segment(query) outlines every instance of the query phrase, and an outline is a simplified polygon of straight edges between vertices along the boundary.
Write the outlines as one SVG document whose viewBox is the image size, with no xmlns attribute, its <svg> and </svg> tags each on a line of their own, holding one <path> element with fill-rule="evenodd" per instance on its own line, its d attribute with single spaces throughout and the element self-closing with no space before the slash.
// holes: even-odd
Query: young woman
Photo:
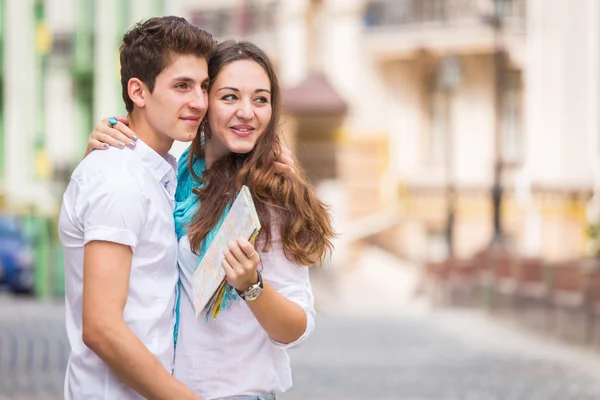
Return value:
<svg viewBox="0 0 600 400">
<path fill-rule="evenodd" d="M 263 51 L 251 43 L 227 41 L 220 44 L 209 62 L 209 109 L 202 132 L 182 155 L 179 165 L 175 218 L 179 244 L 178 260 L 182 286 L 174 375 L 206 399 L 275 399 L 274 395 L 292 387 L 290 360 L 286 350 L 301 343 L 314 329 L 314 302 L 307 266 L 320 263 L 332 249 L 331 241 L 333 233 L 326 207 L 318 200 L 310 186 L 303 180 L 301 170 L 294 173 L 276 173 L 278 157 L 282 152 L 278 130 L 280 123 L 280 91 L 276 75 L 269 59 Z M 228 208 L 242 185 L 247 185 L 252 193 L 262 228 L 254 246 L 243 237 L 230 244 L 222 266 L 231 289 L 228 305 L 215 319 L 195 318 L 192 297 L 191 278 Z M 96 128 L 89 140 L 92 148 L 107 142 L 104 125 Z M 134 134 L 119 123 L 117 128 L 130 137 Z"/>
</svg>

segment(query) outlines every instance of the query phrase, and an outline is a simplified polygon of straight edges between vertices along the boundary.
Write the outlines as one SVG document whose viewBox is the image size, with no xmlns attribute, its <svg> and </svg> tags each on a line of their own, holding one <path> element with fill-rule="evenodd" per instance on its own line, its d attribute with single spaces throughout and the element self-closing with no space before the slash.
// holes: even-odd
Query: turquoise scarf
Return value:
<svg viewBox="0 0 600 400">
<path fill-rule="evenodd" d="M 176 204 L 174 212 L 175 228 L 178 240 L 187 234 L 187 228 L 200 205 L 198 196 L 192 192 L 194 188 L 204 186 L 192 174 L 188 167 L 189 151 L 189 147 L 183 153 L 178 163 L 178 182 L 175 197 Z M 198 261 L 200 262 L 214 238 L 229 211 L 231 204 L 228 204 L 223 214 L 217 223 L 206 236 L 202 243 L 201 250 Z M 201 179 L 205 169 L 205 160 L 200 158 L 194 157 L 193 169 L 195 174 Z"/>
<path fill-rule="evenodd" d="M 174 212 L 175 228 L 178 240 L 187 234 L 187 229 L 200 205 L 199 199 L 197 195 L 192 192 L 194 188 L 203 186 L 192 174 L 188 166 L 190 154 L 190 148 L 188 147 L 181 156 L 178 162 L 178 182 L 175 197 L 176 204 Z M 231 204 L 228 204 L 224 212 L 221 216 L 218 222 L 210 231 L 203 240 L 198 258 L 198 264 L 199 264 L 216 235 L 230 209 Z M 233 300 L 239 300 L 239 297 L 230 285 L 227 285 L 225 295 L 221 306 L 223 309 L 228 307 Z M 205 160 L 194 156 L 193 169 L 195 174 L 201 179 L 206 167 Z M 181 280 L 178 283 L 178 292 L 175 311 L 176 319 L 174 337 L 176 344 L 178 334 L 180 301 L 181 291 Z"/>
</svg>

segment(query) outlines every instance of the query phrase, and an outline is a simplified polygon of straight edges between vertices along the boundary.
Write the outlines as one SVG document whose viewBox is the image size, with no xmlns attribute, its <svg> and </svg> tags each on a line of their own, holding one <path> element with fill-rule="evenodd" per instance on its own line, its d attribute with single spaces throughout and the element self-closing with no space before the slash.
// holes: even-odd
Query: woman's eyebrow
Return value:
<svg viewBox="0 0 600 400">
<path fill-rule="evenodd" d="M 237 92 L 239 92 L 239 89 L 232 87 L 222 87 L 217 90 L 218 91 L 225 90 L 229 90 Z"/>
<path fill-rule="evenodd" d="M 217 92 L 223 90 L 228 90 L 232 91 L 237 92 L 239 93 L 240 91 L 239 89 L 232 87 L 222 87 L 218 89 Z M 253 92 L 255 93 L 264 92 L 271 93 L 269 90 L 265 89 L 257 89 Z"/>
</svg>

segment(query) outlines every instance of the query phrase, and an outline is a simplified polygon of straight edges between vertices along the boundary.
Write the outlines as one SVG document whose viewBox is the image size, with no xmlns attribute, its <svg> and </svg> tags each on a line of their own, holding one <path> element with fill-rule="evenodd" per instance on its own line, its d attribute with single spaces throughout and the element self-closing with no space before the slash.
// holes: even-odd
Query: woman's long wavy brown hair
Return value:
<svg viewBox="0 0 600 400">
<path fill-rule="evenodd" d="M 242 185 L 247 185 L 251 191 L 262 228 L 256 241 L 264 252 L 271 248 L 273 233 L 281 238 L 284 253 L 289 260 L 301 265 L 320 264 L 332 250 L 332 239 L 334 235 L 327 207 L 319 200 L 310 186 L 305 180 L 299 165 L 295 164 L 296 174 L 275 172 L 275 164 L 281 151 L 279 130 L 281 111 L 281 98 L 278 80 L 268 56 L 257 46 L 249 42 L 236 42 L 231 40 L 219 44 L 210 59 L 208 66 L 209 77 L 212 84 L 221 70 L 230 63 L 241 60 L 251 60 L 259 64 L 268 75 L 271 87 L 271 100 L 272 114 L 270 122 L 252 150 L 246 154 L 230 154 L 215 161 L 205 172 L 201 180 L 203 187 L 193 189 L 200 199 L 201 204 L 193 219 L 188 231 L 191 247 L 195 252 L 199 251 L 202 241 L 211 229 L 218 222 L 228 203 L 232 202 Z M 204 158 L 204 150 L 201 145 L 201 135 L 197 135 L 191 146 L 192 155 L 189 159 L 191 171 L 194 157 Z M 210 128 L 207 124 L 204 128 L 206 140 L 210 140 Z"/>
</svg>

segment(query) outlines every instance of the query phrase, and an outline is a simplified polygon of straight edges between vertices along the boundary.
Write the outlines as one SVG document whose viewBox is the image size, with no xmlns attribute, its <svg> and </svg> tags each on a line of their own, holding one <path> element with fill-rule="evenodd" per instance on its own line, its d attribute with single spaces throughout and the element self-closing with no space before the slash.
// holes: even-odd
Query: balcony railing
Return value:
<svg viewBox="0 0 600 400">
<path fill-rule="evenodd" d="M 241 38 L 251 38 L 255 36 L 274 32 L 276 25 L 276 12 L 278 4 L 277 0 L 270 1 L 247 1 L 244 5 L 237 7 L 233 7 L 210 9 L 198 9 L 191 12 L 191 22 L 196 25 L 210 32 L 218 39 L 230 38 L 234 37 Z"/>
<path fill-rule="evenodd" d="M 363 20 L 365 27 L 369 29 L 388 28 L 406 28 L 422 26 L 457 26 L 468 23 L 482 24 L 493 17 L 494 9 L 494 0 L 368 0 Z M 526 6 L 526 0 L 504 0 L 503 21 L 510 24 L 517 24 L 524 27 Z"/>
</svg>

